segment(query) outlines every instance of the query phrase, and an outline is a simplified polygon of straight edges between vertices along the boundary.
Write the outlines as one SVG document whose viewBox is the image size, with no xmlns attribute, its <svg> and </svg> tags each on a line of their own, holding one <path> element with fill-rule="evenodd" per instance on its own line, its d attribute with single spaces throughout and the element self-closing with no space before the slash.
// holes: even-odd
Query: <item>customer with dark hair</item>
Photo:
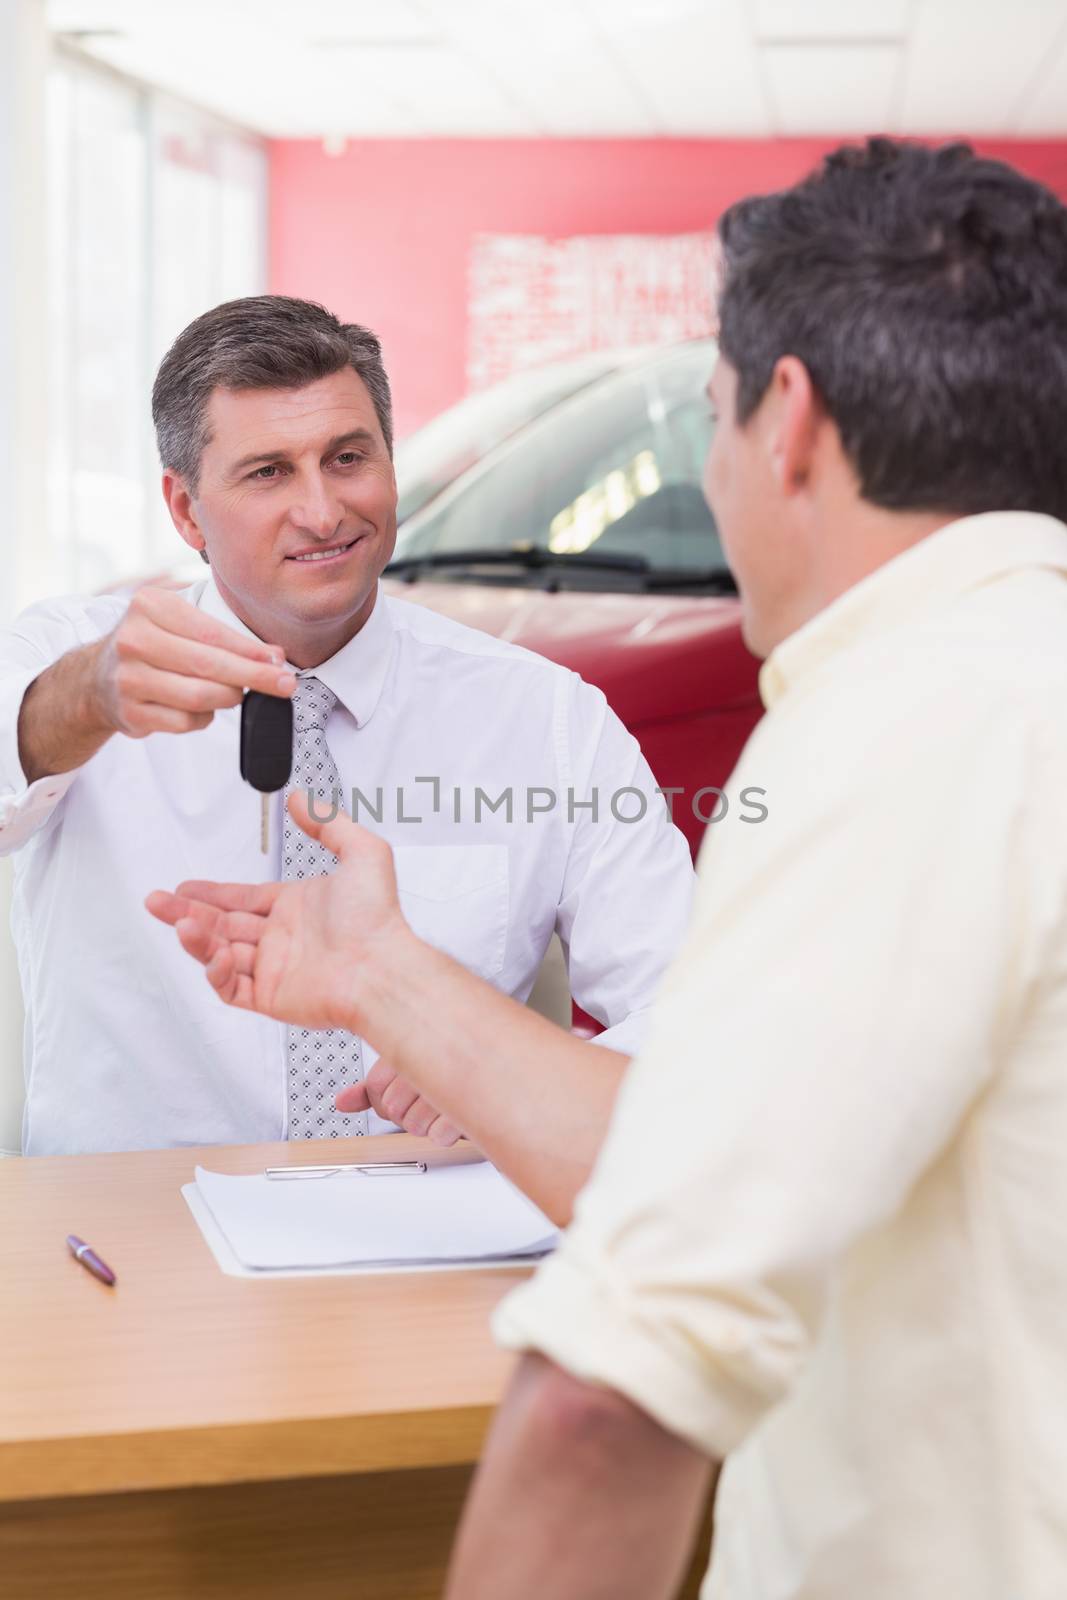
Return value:
<svg viewBox="0 0 1067 1600">
<path fill-rule="evenodd" d="M 794 190 L 740 203 L 722 220 L 721 355 L 709 389 L 719 416 L 705 483 L 739 586 L 768 710 L 729 785 L 771 784 L 779 802 L 767 827 L 707 844 L 690 935 L 660 994 L 648 1042 L 628 1073 L 600 1156 L 558 1253 L 497 1312 L 498 1337 L 526 1354 L 490 1439 L 458 1545 L 449 1594 L 457 1600 L 664 1600 L 675 1591 L 715 1461 L 725 1457 L 707 1600 L 1055 1600 L 1067 1582 L 1067 843 L 1062 797 L 1067 789 L 1067 210 L 1041 186 L 960 146 L 940 150 L 882 140 L 836 153 Z M 328 884 L 215 889 L 180 905 L 179 934 L 224 1000 L 280 1017 L 348 1019 L 448 1113 L 468 1073 L 554 1045 L 532 1020 L 427 949 L 405 925 L 382 846 L 346 821 L 319 828 L 297 804 L 297 820 L 342 860 Z M 412 985 L 428 1007 L 411 1015 Z"/>
<path fill-rule="evenodd" d="M 399 1125 L 450 1143 L 458 1128 L 345 1028 L 303 1029 L 221 1011 L 162 928 L 146 922 L 142 901 L 154 884 L 182 879 L 315 876 L 335 865 L 328 852 L 309 845 L 274 799 L 270 856 L 260 854 L 259 798 L 238 776 L 238 707 L 246 688 L 294 698 L 296 736 L 291 789 L 356 799 L 393 847 L 406 912 L 427 939 L 511 996 L 528 996 L 554 929 L 561 936 L 577 1001 L 607 1027 L 594 1046 L 574 1040 L 561 1078 L 508 1065 L 482 1084 L 459 1126 L 474 1132 L 485 1117 L 521 1168 L 531 1162 L 565 1204 L 588 1170 L 612 1097 L 661 975 L 682 934 L 694 880 L 688 853 L 636 744 L 595 689 L 552 662 L 380 592 L 378 580 L 395 547 L 397 507 L 390 391 L 376 337 L 306 301 L 267 295 L 218 306 L 183 331 L 161 364 L 152 397 L 166 503 L 180 535 L 210 563 L 210 576 L 185 591 L 53 600 L 28 611 L 0 641 L 0 851 L 17 851 L 14 921 L 27 1006 L 25 1151 L 35 1153 L 343 1135 Z M 610 808 L 610 797 L 630 787 L 646 797 L 641 821 Z"/>
</svg>

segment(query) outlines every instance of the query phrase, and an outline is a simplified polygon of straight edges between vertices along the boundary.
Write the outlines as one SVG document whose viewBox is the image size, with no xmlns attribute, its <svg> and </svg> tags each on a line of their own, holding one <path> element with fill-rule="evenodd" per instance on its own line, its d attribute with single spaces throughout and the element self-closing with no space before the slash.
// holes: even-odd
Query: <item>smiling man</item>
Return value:
<svg viewBox="0 0 1067 1600">
<path fill-rule="evenodd" d="M 294 698 L 294 765 L 289 790 L 340 796 L 391 843 L 407 917 L 426 939 L 511 996 L 527 997 L 553 930 L 561 936 L 577 1001 L 607 1026 L 596 1046 L 579 1046 L 563 1078 L 479 1085 L 479 1113 L 568 1192 L 589 1161 L 657 983 L 681 936 L 693 887 L 689 855 L 637 746 L 595 690 L 556 664 L 381 593 L 378 582 L 397 536 L 390 391 L 376 337 L 310 303 L 271 295 L 223 304 L 186 328 L 162 362 L 152 396 L 165 499 L 179 534 L 211 567 L 190 589 L 51 601 L 28 611 L 0 641 L 0 852 L 17 852 L 14 918 L 27 1010 L 25 1151 L 35 1153 L 345 1135 L 398 1124 L 449 1142 L 457 1130 L 349 1031 L 299 1028 L 222 1010 L 195 980 L 166 929 L 146 924 L 142 899 L 157 884 L 202 879 L 301 878 L 332 870 L 335 858 L 305 840 L 275 797 L 269 854 L 260 854 L 259 797 L 238 778 L 238 710 L 245 688 Z M 622 789 L 646 798 L 640 819 L 608 802 Z"/>
</svg>

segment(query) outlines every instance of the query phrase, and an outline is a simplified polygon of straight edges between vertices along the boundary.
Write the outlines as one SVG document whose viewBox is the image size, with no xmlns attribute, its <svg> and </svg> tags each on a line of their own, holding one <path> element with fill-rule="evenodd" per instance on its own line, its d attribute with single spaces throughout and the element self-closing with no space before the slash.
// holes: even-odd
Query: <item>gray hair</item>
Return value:
<svg viewBox="0 0 1067 1600">
<path fill-rule="evenodd" d="M 192 495 L 197 492 L 203 452 L 210 439 L 207 412 L 209 398 L 216 388 L 235 390 L 299 388 L 351 366 L 368 388 L 390 457 L 393 447 L 391 394 L 377 336 L 358 324 L 345 324 L 318 303 L 280 295 L 265 295 L 229 301 L 200 316 L 181 332 L 160 364 L 152 391 L 152 412 L 161 464 L 179 475 Z"/>
</svg>

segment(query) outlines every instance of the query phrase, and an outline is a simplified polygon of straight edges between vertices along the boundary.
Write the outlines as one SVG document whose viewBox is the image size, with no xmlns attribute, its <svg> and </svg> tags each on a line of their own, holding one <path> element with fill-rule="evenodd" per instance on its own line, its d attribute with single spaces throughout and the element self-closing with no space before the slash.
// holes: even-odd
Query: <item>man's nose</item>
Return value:
<svg viewBox="0 0 1067 1600">
<path fill-rule="evenodd" d="M 290 520 L 296 528 L 310 536 L 324 538 L 334 533 L 344 517 L 344 508 L 333 487 L 321 473 L 310 473 L 295 480 L 293 497 L 289 509 Z"/>
</svg>

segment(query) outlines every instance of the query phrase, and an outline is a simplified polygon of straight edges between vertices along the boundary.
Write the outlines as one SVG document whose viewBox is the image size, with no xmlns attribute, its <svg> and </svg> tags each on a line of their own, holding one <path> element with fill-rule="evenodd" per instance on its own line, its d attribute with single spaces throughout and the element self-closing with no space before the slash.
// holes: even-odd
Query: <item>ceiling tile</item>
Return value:
<svg viewBox="0 0 1067 1600">
<path fill-rule="evenodd" d="M 918 0 L 899 110 L 906 130 L 918 133 L 1010 133 L 1018 131 L 1029 91 L 1064 21 L 1064 0 L 1030 0 L 1010 7 L 977 4 L 972 0 Z"/>
<path fill-rule="evenodd" d="M 902 39 L 908 31 L 912 0 L 805 0 L 801 5 L 795 0 L 755 0 L 754 9 L 756 35 L 760 41 L 787 40 L 827 40 L 860 38 L 881 39 Z"/>
<path fill-rule="evenodd" d="M 761 52 L 765 82 L 777 133 L 785 135 L 848 134 L 891 131 L 893 127 L 893 103 L 902 63 L 902 52 L 898 46 L 781 45 L 763 46 Z"/>
<path fill-rule="evenodd" d="M 615 0 L 585 0 L 602 31 L 655 115 L 662 130 L 675 135 L 731 135 L 753 137 L 769 133 L 770 125 L 748 18 L 742 0 L 720 0 L 712 17 L 704 4 L 696 11 L 686 0 L 673 12 L 666 3 L 652 8 L 646 0 L 632 0 L 628 7 Z"/>
<path fill-rule="evenodd" d="M 555 136 L 648 135 L 661 131 L 654 111 L 605 42 L 593 13 L 575 0 L 543 0 L 539 7 L 505 10 L 497 0 L 467 0 L 450 15 L 450 31 L 469 59 L 493 74 L 499 86 L 524 108 L 534 124 L 532 131 Z"/>
<path fill-rule="evenodd" d="M 255 0 L 254 9 L 247 0 L 180 0 L 181 25 L 176 27 L 174 0 L 46 0 L 47 21 L 54 32 L 87 28 L 119 28 L 131 34 L 165 32 L 172 41 L 179 42 L 181 35 L 215 23 L 241 28 L 249 42 L 259 39 L 298 41 L 316 38 L 403 39 L 424 38 L 430 32 L 423 8 L 407 0 L 391 0 L 386 8 L 375 0 L 307 0 L 296 6 L 289 0 Z"/>
<path fill-rule="evenodd" d="M 311 136 L 346 134 L 410 136 L 420 131 L 417 108 L 392 95 L 386 87 L 370 81 L 355 89 L 350 63 L 339 60 L 339 53 L 316 60 L 310 50 L 297 48 L 289 51 L 286 74 L 277 73 L 277 48 L 266 41 L 255 47 L 246 39 L 236 42 L 216 30 L 214 50 L 205 54 L 196 40 L 173 41 L 167 53 L 160 52 L 150 37 L 131 40 L 99 40 L 90 52 L 111 65 L 266 135 Z M 315 99 L 308 97 L 307 84 L 316 83 Z"/>
</svg>

